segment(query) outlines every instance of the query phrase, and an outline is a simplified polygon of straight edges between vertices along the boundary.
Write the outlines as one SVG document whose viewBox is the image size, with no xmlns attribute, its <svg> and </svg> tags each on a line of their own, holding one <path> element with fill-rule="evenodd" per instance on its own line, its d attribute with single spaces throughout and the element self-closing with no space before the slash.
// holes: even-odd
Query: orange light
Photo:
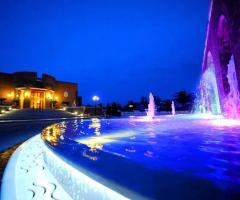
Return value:
<svg viewBox="0 0 240 200">
<path fill-rule="evenodd" d="M 24 94 L 24 95 L 26 98 L 30 97 L 30 92 L 26 91 Z"/>
<path fill-rule="evenodd" d="M 53 99 L 53 95 L 50 93 L 47 94 L 47 99 L 53 100 L 51 99 Z"/>
<path fill-rule="evenodd" d="M 7 96 L 8 98 L 12 98 L 14 95 L 14 93 L 12 92 L 8 93 Z"/>
</svg>

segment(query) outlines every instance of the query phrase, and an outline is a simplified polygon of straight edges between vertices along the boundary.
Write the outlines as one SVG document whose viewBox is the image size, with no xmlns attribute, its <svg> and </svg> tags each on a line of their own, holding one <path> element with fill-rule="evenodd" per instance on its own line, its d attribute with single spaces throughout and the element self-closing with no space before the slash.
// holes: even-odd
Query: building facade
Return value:
<svg viewBox="0 0 240 200">
<path fill-rule="evenodd" d="M 43 74 L 41 78 L 38 77 L 36 72 L 17 72 L 12 74 L 4 73 L 0 73 L 0 96 L 1 102 L 15 106 L 21 109 L 26 108 L 38 109 L 55 108 L 60 108 L 64 106 L 75 106 L 77 103 L 78 86 L 77 83 L 73 83 L 60 81 L 56 80 L 52 75 Z"/>
<path fill-rule="evenodd" d="M 215 105 L 219 102 L 221 113 L 233 118 L 237 118 L 240 117 L 240 102 L 239 98 L 240 84 L 240 0 L 212 0 L 210 7 L 208 25 L 202 69 L 205 80 L 210 84 L 206 84 L 208 88 L 205 88 L 205 97 L 209 105 L 209 111 L 215 107 L 210 105 Z"/>
</svg>

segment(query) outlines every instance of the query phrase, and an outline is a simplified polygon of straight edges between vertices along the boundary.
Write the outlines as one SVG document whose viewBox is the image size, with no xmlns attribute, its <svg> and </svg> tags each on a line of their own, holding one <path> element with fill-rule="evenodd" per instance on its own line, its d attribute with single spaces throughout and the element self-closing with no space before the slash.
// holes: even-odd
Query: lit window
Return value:
<svg viewBox="0 0 240 200">
<path fill-rule="evenodd" d="M 68 92 L 66 90 L 64 93 L 64 97 L 68 97 Z"/>
</svg>

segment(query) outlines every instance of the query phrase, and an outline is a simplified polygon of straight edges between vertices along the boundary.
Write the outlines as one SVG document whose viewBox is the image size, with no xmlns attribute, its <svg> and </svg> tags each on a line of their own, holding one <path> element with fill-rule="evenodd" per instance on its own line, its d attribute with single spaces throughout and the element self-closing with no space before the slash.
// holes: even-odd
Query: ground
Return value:
<svg viewBox="0 0 240 200">
<path fill-rule="evenodd" d="M 0 152 L 0 181 L 2 178 L 3 172 L 6 165 L 12 154 L 17 148 L 20 144 L 16 144 L 18 145 L 15 145 L 12 147 L 8 149 L 3 151 L 4 152 Z M 0 184 L 1 186 L 1 182 Z"/>
<path fill-rule="evenodd" d="M 41 132 L 43 128 L 53 123 L 59 122 L 63 120 L 70 120 L 75 118 L 75 116 L 69 113 L 59 110 L 33 110 L 27 109 L 25 110 L 15 110 L 5 114 L 0 115 L 0 173 L 0 181 L 2 176 L 3 172 L 8 160 L 17 147 L 23 142 L 35 135 Z"/>
</svg>

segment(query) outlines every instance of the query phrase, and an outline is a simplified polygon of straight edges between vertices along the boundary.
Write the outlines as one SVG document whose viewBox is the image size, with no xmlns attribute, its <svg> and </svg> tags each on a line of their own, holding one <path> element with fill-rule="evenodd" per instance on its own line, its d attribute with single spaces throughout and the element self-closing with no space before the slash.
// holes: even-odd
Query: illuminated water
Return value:
<svg viewBox="0 0 240 200">
<path fill-rule="evenodd" d="M 147 116 L 149 120 L 153 120 L 153 119 L 155 116 L 155 106 L 154 97 L 152 93 L 150 93 L 149 96 L 149 102 L 148 107 Z"/>
<path fill-rule="evenodd" d="M 208 54 L 208 67 L 204 72 L 202 75 L 197 96 L 196 109 L 196 111 L 200 113 L 204 113 L 221 114 L 221 109 L 219 96 L 217 82 L 215 68 L 211 54 Z"/>
<path fill-rule="evenodd" d="M 233 54 L 229 62 L 228 69 L 228 76 L 227 74 L 228 82 L 230 87 L 230 91 L 224 100 L 224 104 L 225 114 L 227 118 L 236 118 L 240 119 L 240 97 L 238 89 L 238 83 L 235 68 L 235 66 L 234 61 Z"/>
<path fill-rule="evenodd" d="M 176 113 L 174 101 L 172 101 L 171 104 L 172 115 L 175 115 Z"/>
<path fill-rule="evenodd" d="M 94 119 L 84 121 L 64 122 L 58 125 L 54 125 L 43 131 L 43 137 L 50 148 L 65 160 L 97 181 L 128 197 L 135 199 L 202 199 L 239 199 L 240 195 L 240 121 L 222 119 L 221 117 L 204 115 L 180 115 L 172 116 L 159 116 L 156 121 L 147 122 L 142 118 L 117 119 L 105 120 Z"/>
<path fill-rule="evenodd" d="M 237 77 L 236 73 L 236 69 L 233 55 L 232 55 L 228 65 L 227 72 L 227 77 L 229 88 L 229 92 L 224 95 L 219 96 L 219 90 L 217 80 L 220 78 L 216 76 L 216 72 L 215 67 L 211 53 L 209 52 L 208 54 L 207 67 L 205 71 L 203 72 L 200 83 L 195 104 L 196 108 L 195 109 L 196 112 L 201 113 L 223 114 L 226 118 L 233 119 L 240 119 L 240 97 Z M 222 102 L 222 107 L 220 104 L 220 99 Z"/>
</svg>

